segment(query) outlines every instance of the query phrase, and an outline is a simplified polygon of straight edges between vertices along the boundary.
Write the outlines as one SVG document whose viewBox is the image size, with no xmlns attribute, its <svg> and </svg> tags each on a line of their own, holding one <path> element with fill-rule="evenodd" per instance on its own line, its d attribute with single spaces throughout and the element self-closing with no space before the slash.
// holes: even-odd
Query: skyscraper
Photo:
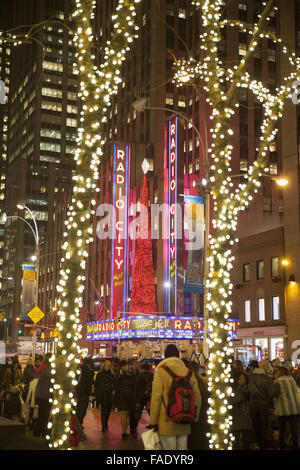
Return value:
<svg viewBox="0 0 300 470">
<path fill-rule="evenodd" d="M 5 230 L 5 257 L 3 263 L 4 276 L 15 279 L 3 289 L 1 303 L 8 313 L 10 322 L 9 336 L 16 341 L 16 318 L 26 319 L 26 306 L 22 305 L 23 274 L 26 270 L 23 266 L 32 267 L 37 263 L 33 260 L 36 250 L 33 234 L 22 218 L 33 225 L 32 214 L 37 224 L 41 247 L 46 236 L 51 236 L 53 226 L 47 222 L 53 218 L 55 194 L 62 192 L 71 185 L 74 164 L 73 157 L 76 147 L 76 133 L 78 113 L 77 96 L 77 76 L 75 68 L 75 47 L 72 39 L 71 6 L 70 2 L 44 0 L 40 2 L 30 1 L 26 2 L 16 1 L 13 5 L 13 23 L 15 27 L 22 25 L 33 25 L 29 31 L 28 26 L 18 29 L 18 33 L 29 34 L 30 44 L 23 44 L 12 49 L 11 86 L 9 98 L 9 130 L 6 204 L 7 220 Z M 28 210 L 18 210 L 16 206 L 20 202 L 31 210 L 32 216 Z"/>
</svg>

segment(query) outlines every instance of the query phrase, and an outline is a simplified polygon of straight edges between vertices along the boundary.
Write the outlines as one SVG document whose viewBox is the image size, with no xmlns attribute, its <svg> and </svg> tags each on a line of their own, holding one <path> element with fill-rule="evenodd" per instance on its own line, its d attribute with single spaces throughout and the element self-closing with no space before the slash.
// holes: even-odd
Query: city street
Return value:
<svg viewBox="0 0 300 470">
<path fill-rule="evenodd" d="M 138 432 L 137 436 L 130 436 L 125 440 L 122 439 L 120 418 L 117 412 L 112 412 L 109 421 L 109 430 L 105 433 L 101 433 L 101 422 L 99 409 L 89 407 L 84 422 L 84 432 L 88 440 L 80 443 L 76 450 L 143 450 L 143 445 L 141 436 L 149 422 L 149 418 L 146 411 L 143 412 L 143 415 L 139 423 Z M 24 450 L 24 446 L 26 450 L 47 450 L 47 443 L 45 439 L 33 437 L 32 431 L 26 429 L 26 444 L 23 446 L 21 442 L 19 443 L 18 450 Z"/>
<path fill-rule="evenodd" d="M 84 431 L 87 437 L 87 441 L 80 443 L 78 449 L 83 450 L 143 450 L 143 445 L 141 437 L 141 433 L 145 431 L 145 427 L 149 424 L 148 412 L 144 411 L 138 427 L 138 436 L 130 436 L 125 440 L 122 439 L 120 418 L 117 413 L 113 412 L 111 413 L 109 421 L 109 430 L 105 433 L 101 433 L 101 422 L 99 409 L 93 408 L 89 408 L 86 416 L 84 420 Z"/>
</svg>

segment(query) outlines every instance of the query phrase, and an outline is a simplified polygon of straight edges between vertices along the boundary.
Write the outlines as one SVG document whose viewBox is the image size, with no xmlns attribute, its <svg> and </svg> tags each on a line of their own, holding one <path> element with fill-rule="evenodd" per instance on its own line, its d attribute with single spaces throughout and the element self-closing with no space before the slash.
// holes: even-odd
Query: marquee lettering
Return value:
<svg viewBox="0 0 300 470">
<path fill-rule="evenodd" d="M 203 319 L 199 319 L 195 324 L 190 317 L 186 319 L 182 317 L 177 319 L 168 317 L 146 318 L 140 318 L 134 317 L 133 319 L 129 318 L 123 318 L 117 326 L 114 321 L 103 321 L 87 324 L 87 339 L 93 339 L 93 335 L 102 334 L 104 335 L 110 333 L 117 335 L 117 332 L 130 332 L 135 334 L 135 337 L 143 337 L 147 336 L 147 332 L 159 333 L 165 330 L 168 335 L 173 333 L 182 334 L 182 338 L 192 338 L 196 328 L 201 332 L 203 331 Z M 236 331 L 239 324 L 237 320 L 231 320 L 227 322 L 228 329 L 228 333 L 232 338 L 236 338 Z M 112 336 L 111 339 L 118 337 L 116 336 Z"/>
</svg>

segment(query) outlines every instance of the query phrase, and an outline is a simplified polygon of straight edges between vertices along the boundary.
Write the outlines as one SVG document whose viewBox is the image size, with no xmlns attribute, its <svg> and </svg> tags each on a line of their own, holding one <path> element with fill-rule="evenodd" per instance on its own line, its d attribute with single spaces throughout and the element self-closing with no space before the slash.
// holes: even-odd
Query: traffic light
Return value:
<svg viewBox="0 0 300 470">
<path fill-rule="evenodd" d="M 118 312 L 115 318 L 115 323 L 117 326 L 120 322 L 120 316 Z"/>
<path fill-rule="evenodd" d="M 23 336 L 24 334 L 24 326 L 20 325 L 18 327 L 18 334 L 19 336 Z"/>
</svg>

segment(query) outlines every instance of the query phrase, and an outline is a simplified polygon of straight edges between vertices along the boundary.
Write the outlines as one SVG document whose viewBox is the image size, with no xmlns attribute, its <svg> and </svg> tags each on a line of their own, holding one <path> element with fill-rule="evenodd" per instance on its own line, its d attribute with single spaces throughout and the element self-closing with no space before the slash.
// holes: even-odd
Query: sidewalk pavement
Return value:
<svg viewBox="0 0 300 470">
<path fill-rule="evenodd" d="M 149 416 L 146 410 L 144 410 L 138 426 L 138 433 L 135 437 L 131 435 L 124 440 L 122 438 L 121 424 L 120 417 L 117 413 L 113 411 L 110 416 L 108 424 L 108 431 L 104 433 L 100 430 L 102 429 L 100 414 L 100 409 L 89 407 L 83 423 L 84 429 L 87 440 L 80 443 L 74 450 L 144 450 L 141 433 L 146 431 L 146 427 L 149 423 Z M 48 450 L 48 442 L 46 439 L 34 437 L 32 431 L 26 428 L 24 439 L 19 439 L 17 443 L 16 442 L 12 443 L 11 449 L 18 450 Z"/>
<path fill-rule="evenodd" d="M 84 432 L 87 438 L 87 441 L 81 442 L 77 449 L 82 450 L 143 450 L 143 443 L 141 437 L 142 432 L 146 431 L 146 427 L 149 423 L 149 416 L 145 409 L 139 423 L 137 436 L 130 436 L 124 440 L 122 439 L 121 422 L 118 413 L 114 412 L 111 413 L 108 424 L 108 431 L 104 433 L 101 430 L 100 409 L 89 407 L 83 423 L 84 428 Z"/>
</svg>

